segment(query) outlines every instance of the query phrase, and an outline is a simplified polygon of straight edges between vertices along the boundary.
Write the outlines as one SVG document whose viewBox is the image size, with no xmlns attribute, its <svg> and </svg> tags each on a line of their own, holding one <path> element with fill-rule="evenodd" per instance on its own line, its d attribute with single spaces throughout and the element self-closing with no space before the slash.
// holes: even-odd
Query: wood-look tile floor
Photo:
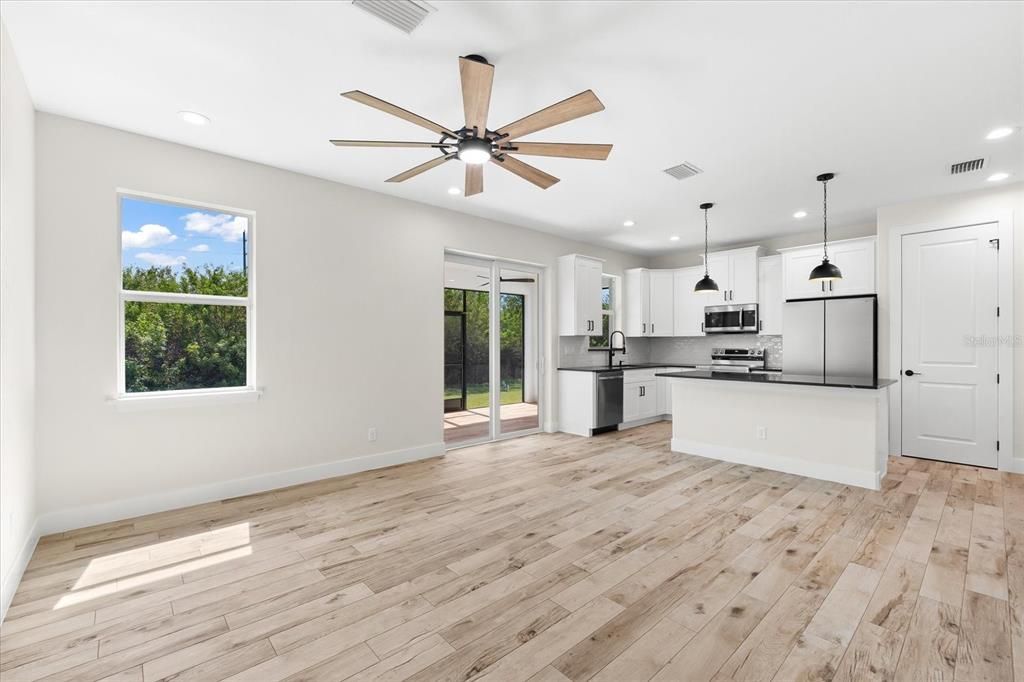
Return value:
<svg viewBox="0 0 1024 682">
<path fill-rule="evenodd" d="M 880 493 L 668 452 L 669 424 L 657 424 L 588 440 L 565 435 L 540 435 L 457 451 L 446 457 L 48 537 L 41 541 L 1 630 L 0 678 L 6 680 L 343 680 L 347 679 L 486 680 L 903 680 L 1024 680 L 1024 476 L 896 457 Z"/>
</svg>

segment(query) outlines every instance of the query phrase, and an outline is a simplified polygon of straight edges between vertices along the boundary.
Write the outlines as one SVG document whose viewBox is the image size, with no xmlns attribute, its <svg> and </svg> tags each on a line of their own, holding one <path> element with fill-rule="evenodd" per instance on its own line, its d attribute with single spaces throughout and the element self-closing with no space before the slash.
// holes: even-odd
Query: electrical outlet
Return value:
<svg viewBox="0 0 1024 682">
<path fill-rule="evenodd" d="M 368 441 L 373 442 L 377 440 L 377 430 L 374 426 L 368 429 L 368 433 L 367 435 Z"/>
<path fill-rule="evenodd" d="M 760 440 L 767 440 L 767 429 L 763 426 L 759 426 L 757 429 L 757 438 Z"/>
</svg>

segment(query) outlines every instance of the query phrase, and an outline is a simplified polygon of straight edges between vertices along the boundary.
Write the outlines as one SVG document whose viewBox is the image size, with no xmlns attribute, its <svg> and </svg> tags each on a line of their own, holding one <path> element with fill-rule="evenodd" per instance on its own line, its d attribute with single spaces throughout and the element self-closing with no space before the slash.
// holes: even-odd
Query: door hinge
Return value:
<svg viewBox="0 0 1024 682">
<path fill-rule="evenodd" d="M 1000 240 L 999 238 L 989 239 L 989 244 L 993 246 L 998 250 L 1000 247 Z"/>
<path fill-rule="evenodd" d="M 997 373 L 997 384 L 1001 383 L 1000 382 L 1000 375 L 1001 374 Z"/>
<path fill-rule="evenodd" d="M 997 317 L 1000 317 L 1000 306 L 997 306 Z"/>
<path fill-rule="evenodd" d="M 997 440 L 996 445 L 996 450 L 999 451 L 1000 449 L 1000 442 L 1001 441 Z"/>
</svg>

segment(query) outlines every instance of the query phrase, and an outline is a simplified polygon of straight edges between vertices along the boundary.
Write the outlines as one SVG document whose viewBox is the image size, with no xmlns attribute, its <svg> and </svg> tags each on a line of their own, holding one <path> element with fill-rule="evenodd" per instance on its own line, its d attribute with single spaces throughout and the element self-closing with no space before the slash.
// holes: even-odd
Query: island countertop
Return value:
<svg viewBox="0 0 1024 682">
<path fill-rule="evenodd" d="M 693 370 L 684 372 L 671 372 L 655 373 L 660 377 L 766 384 L 779 384 L 864 389 L 874 390 L 884 388 L 896 383 L 893 379 L 877 378 L 807 375 L 779 372 L 760 373 L 730 372 L 717 372 L 706 370 Z"/>
</svg>

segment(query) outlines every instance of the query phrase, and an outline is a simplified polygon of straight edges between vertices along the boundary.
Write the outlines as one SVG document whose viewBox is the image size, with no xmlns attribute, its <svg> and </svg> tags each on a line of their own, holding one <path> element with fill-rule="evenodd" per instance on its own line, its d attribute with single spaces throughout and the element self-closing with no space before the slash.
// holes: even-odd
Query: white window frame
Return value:
<svg viewBox="0 0 1024 682">
<path fill-rule="evenodd" d="M 255 238 L 255 212 L 248 210 L 151 193 L 118 188 L 116 192 L 117 240 L 118 265 L 117 272 L 118 311 L 117 356 L 117 402 L 154 406 L 162 403 L 164 398 L 180 403 L 205 402 L 210 398 L 255 399 L 261 394 L 256 385 L 255 320 Z M 247 296 L 243 297 L 126 290 L 122 288 L 123 278 L 122 217 L 121 212 L 122 200 L 126 198 L 160 203 L 207 212 L 225 213 L 246 218 L 248 222 L 246 237 L 247 249 L 246 265 L 247 275 Z M 139 392 L 127 392 L 125 364 L 125 306 L 127 302 L 176 303 L 237 306 L 246 308 L 246 385 L 242 386 Z"/>
<path fill-rule="evenodd" d="M 610 293 L 611 303 L 611 307 L 606 310 L 602 307 L 602 317 L 608 317 L 609 341 L 610 346 L 611 334 L 618 329 L 615 325 L 618 316 L 619 280 L 618 276 L 602 273 L 602 290 L 604 287 L 604 280 L 608 280 L 608 286 Z M 588 341 L 588 350 L 599 351 L 608 351 L 608 345 L 590 347 Z"/>
</svg>

